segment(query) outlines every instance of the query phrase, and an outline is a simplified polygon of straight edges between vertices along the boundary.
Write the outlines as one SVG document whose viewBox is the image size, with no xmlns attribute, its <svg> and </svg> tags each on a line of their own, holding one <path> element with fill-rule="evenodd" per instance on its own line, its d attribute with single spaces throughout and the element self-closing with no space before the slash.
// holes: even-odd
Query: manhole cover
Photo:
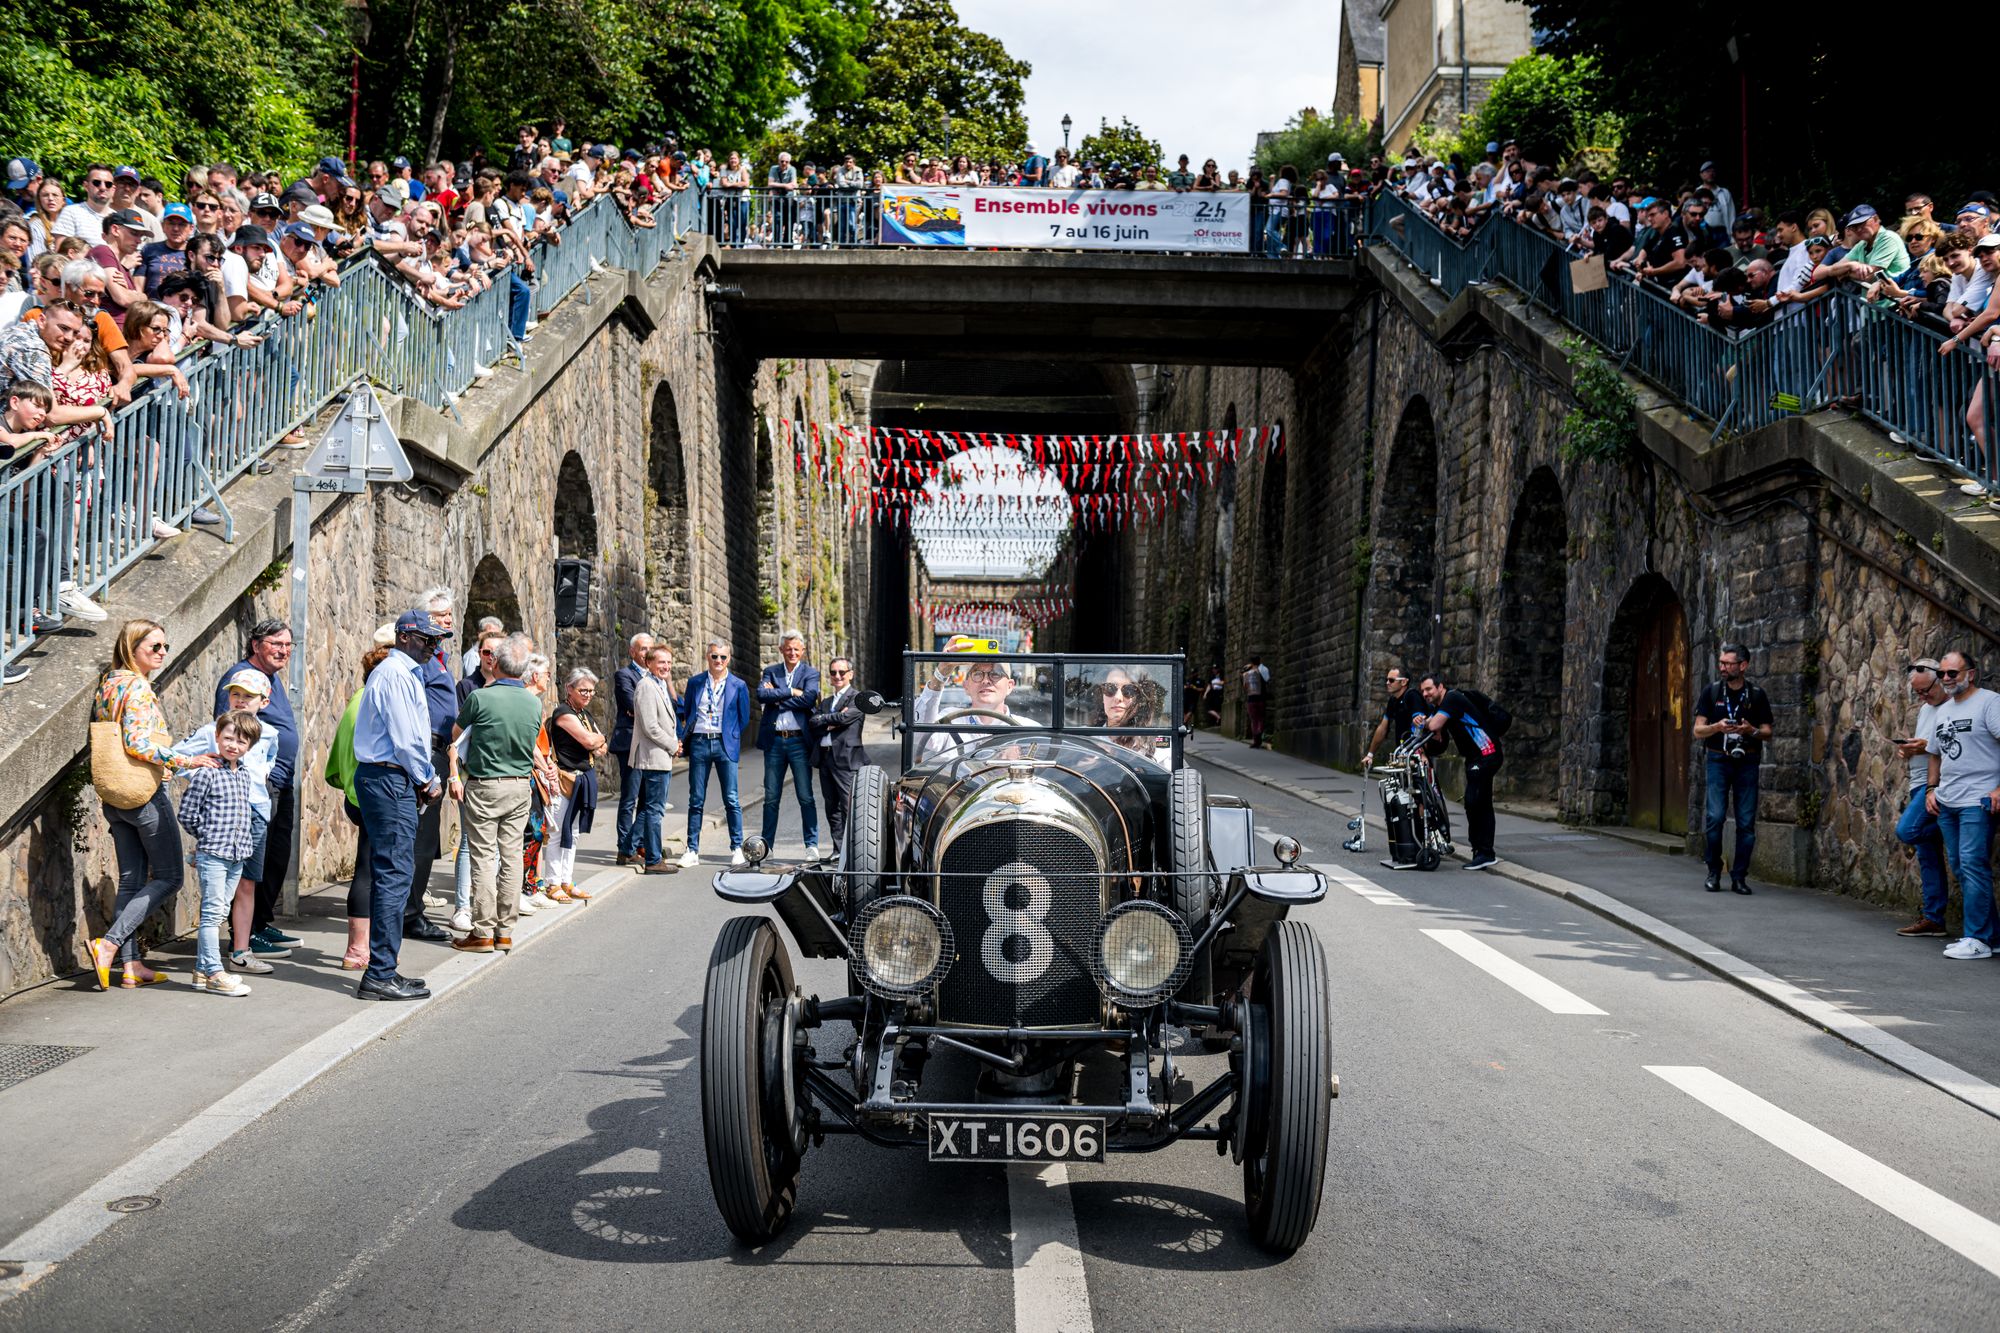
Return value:
<svg viewBox="0 0 2000 1333">
<path fill-rule="evenodd" d="M 1565 843 L 1601 840 L 1595 835 L 1571 834 L 1538 835 L 1539 840 L 1556 843 Z"/>
<path fill-rule="evenodd" d="M 111 1201 L 106 1205 L 107 1209 L 116 1213 L 133 1213 L 150 1210 L 158 1206 L 162 1202 L 158 1196 L 143 1195 L 127 1196 Z"/>
<path fill-rule="evenodd" d="M 92 1047 L 59 1045 L 35 1045 L 0 1043 L 0 1091 L 56 1067 L 90 1051 Z"/>
</svg>

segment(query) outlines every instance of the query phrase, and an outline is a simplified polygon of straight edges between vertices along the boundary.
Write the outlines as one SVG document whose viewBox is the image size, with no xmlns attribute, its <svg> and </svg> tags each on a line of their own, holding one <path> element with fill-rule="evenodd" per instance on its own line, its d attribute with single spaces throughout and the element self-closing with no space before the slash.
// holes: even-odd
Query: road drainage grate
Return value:
<svg viewBox="0 0 2000 1333">
<path fill-rule="evenodd" d="M 12 1044 L 0 1042 L 0 1091 L 5 1089 L 63 1064 L 95 1048 L 84 1046 Z"/>
</svg>

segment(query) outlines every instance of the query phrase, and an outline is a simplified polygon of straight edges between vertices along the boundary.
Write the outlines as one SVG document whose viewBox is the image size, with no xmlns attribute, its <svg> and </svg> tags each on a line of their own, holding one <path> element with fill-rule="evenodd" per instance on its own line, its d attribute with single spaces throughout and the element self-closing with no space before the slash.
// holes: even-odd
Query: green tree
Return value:
<svg viewBox="0 0 2000 1333">
<path fill-rule="evenodd" d="M 907 149 L 936 154 L 947 150 L 946 113 L 949 117 L 949 149 L 977 159 L 1018 157 L 1026 146 L 1027 130 L 1022 106 L 1029 65 L 1012 57 L 997 39 L 963 26 L 949 0 L 881 0 L 855 57 L 860 67 L 858 96 L 836 95 L 848 76 L 843 64 L 823 96 L 807 95 L 809 119 L 777 130 L 758 154 L 763 161 L 780 147 L 825 163 L 851 151 L 862 165 L 891 168 Z"/>
<path fill-rule="evenodd" d="M 1282 130 L 1261 142 L 1255 152 L 1255 163 L 1270 178 L 1282 165 L 1294 165 L 1309 178 L 1312 171 L 1322 167 L 1333 152 L 1340 152 L 1349 163 L 1364 166 L 1374 145 L 1375 132 L 1369 124 L 1357 118 L 1321 114 L 1310 106 L 1295 114 Z"/>
<path fill-rule="evenodd" d="M 1115 163 L 1131 167 L 1160 166 L 1163 151 L 1159 143 L 1146 137 L 1140 128 L 1122 115 L 1119 124 L 1113 127 L 1107 120 L 1101 119 L 1099 129 L 1084 136 L 1076 150 L 1079 160 L 1105 165 Z"/>
<path fill-rule="evenodd" d="M 1485 143 L 1517 139 L 1525 156 L 1534 162 L 1560 166 L 1570 164 L 1584 146 L 1601 146 L 1611 91 L 1595 58 L 1587 53 L 1571 56 L 1534 53 L 1515 59 L 1491 86 L 1472 131 L 1462 144 L 1469 155 L 1481 152 Z"/>
</svg>

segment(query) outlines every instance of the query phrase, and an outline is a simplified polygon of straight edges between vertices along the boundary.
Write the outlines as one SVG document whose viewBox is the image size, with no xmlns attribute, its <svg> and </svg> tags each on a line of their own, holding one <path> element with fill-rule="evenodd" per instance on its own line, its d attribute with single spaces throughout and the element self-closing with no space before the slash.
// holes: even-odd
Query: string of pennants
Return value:
<svg viewBox="0 0 2000 1333">
<path fill-rule="evenodd" d="M 922 430 L 898 427 L 861 427 L 780 418 L 774 422 L 780 442 L 792 449 L 796 470 L 840 497 L 851 525 L 863 519 L 906 528 L 919 510 L 954 522 L 992 515 L 1018 522 L 1033 518 L 1109 528 L 1157 523 L 1192 499 L 1195 488 L 1218 485 L 1225 466 L 1250 457 L 1276 457 L 1283 452 L 1282 428 L 1275 426 L 1139 435 L 1078 435 Z M 1017 479 L 1033 469 L 1049 473 L 1066 488 L 1064 495 L 993 493 L 981 484 L 988 480 Z M 1002 449 L 1017 455 L 1020 462 L 1005 469 L 955 457 L 972 449 Z"/>
<path fill-rule="evenodd" d="M 948 624 L 957 630 L 990 629 L 1007 629 L 1023 624 L 1044 628 L 1073 608 L 1070 597 L 1049 597 L 1019 598 L 1010 601 L 937 601 L 921 598 L 911 598 L 910 605 L 912 612 L 936 624 Z"/>
</svg>

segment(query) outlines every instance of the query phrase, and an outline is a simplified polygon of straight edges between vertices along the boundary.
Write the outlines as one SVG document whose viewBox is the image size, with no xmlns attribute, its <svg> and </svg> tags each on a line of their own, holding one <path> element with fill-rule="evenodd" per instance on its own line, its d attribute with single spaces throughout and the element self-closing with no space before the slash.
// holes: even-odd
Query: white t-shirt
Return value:
<svg viewBox="0 0 2000 1333">
<path fill-rule="evenodd" d="M 1975 311 L 1983 310 L 1991 295 L 1993 279 L 1983 266 L 1977 266 L 1970 275 L 1953 275 L 1947 301 L 1957 303 Z"/>
<path fill-rule="evenodd" d="M 280 278 L 283 271 L 282 261 L 275 250 L 268 250 L 263 263 L 251 279 L 255 284 L 268 293 L 275 295 Z"/>
<path fill-rule="evenodd" d="M 1053 189 L 1073 189 L 1080 173 L 1074 164 L 1066 163 L 1053 170 L 1050 176 L 1050 184 Z"/>
<path fill-rule="evenodd" d="M 1809 287 L 1813 265 L 1807 246 L 1802 242 L 1788 251 L 1778 276 L 1775 292 L 1795 292 L 1804 290 Z M 1786 304 L 1780 311 L 1779 318 L 1789 318 L 1799 313 L 1803 308 L 1795 304 Z"/>
<path fill-rule="evenodd" d="M 1965 810 L 1983 802 L 2000 784 L 2000 692 L 1982 689 L 1972 694 L 1947 700 L 1936 708 L 1926 750 L 1940 757 L 1940 779 L 1937 791 L 1939 804 Z"/>
<path fill-rule="evenodd" d="M 94 245 L 103 244 L 103 215 L 95 211 L 86 203 L 79 202 L 66 205 L 57 218 L 54 229 L 58 236 L 81 236 Z"/>
<path fill-rule="evenodd" d="M 249 276 L 246 262 L 240 254 L 232 250 L 224 253 L 220 266 L 225 296 L 232 299 L 247 297 Z"/>
<path fill-rule="evenodd" d="M 1909 761 L 1909 788 L 1913 792 L 1928 785 L 1928 753 L 1921 751 Z M 1909 735 L 1914 738 L 1927 738 L 1933 733 L 1936 705 L 1925 704 L 1921 707 L 1914 729 Z"/>
</svg>

